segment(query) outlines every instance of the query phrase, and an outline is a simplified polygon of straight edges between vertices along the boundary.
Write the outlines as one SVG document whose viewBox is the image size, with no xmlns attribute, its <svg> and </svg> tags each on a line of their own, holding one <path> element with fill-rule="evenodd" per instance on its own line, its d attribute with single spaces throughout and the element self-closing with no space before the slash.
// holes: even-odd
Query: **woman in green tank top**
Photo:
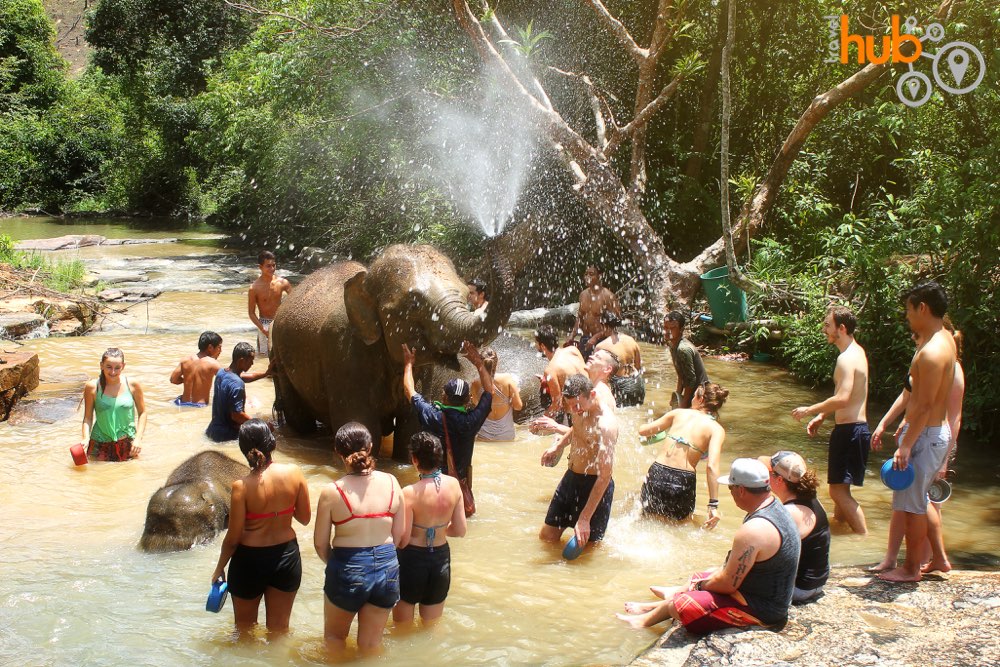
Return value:
<svg viewBox="0 0 1000 667">
<path fill-rule="evenodd" d="M 87 383 L 84 390 L 84 402 L 85 406 L 81 444 L 87 448 L 88 459 L 103 461 L 123 461 L 138 457 L 141 450 L 141 438 L 145 428 L 146 416 L 142 389 L 138 382 L 124 379 L 122 375 L 125 365 L 123 352 L 117 348 L 109 348 L 102 356 L 100 377 Z"/>
</svg>

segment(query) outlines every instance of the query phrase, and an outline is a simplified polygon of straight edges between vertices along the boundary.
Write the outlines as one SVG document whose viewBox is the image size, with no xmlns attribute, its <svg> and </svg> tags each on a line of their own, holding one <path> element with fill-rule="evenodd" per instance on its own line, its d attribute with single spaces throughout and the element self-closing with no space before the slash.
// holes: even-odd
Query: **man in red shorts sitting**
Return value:
<svg viewBox="0 0 1000 667">
<path fill-rule="evenodd" d="M 627 602 L 626 613 L 617 616 L 636 628 L 649 627 L 667 619 L 679 620 L 692 634 L 704 634 L 728 627 L 780 625 L 786 620 L 792 597 L 801 544 L 796 524 L 784 506 L 771 495 L 769 483 L 771 472 L 757 459 L 741 458 L 733 462 L 730 474 L 719 478 L 719 484 L 728 485 L 735 504 L 748 513 L 735 535 L 732 548 L 723 567 L 692 575 L 686 587 L 675 591 L 651 586 L 653 593 L 665 599 L 652 603 Z"/>
</svg>

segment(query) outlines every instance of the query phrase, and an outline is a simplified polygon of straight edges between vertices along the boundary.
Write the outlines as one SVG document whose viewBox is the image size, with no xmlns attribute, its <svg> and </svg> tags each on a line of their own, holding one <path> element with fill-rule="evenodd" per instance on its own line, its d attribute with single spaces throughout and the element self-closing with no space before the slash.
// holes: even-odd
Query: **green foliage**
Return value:
<svg viewBox="0 0 1000 667">
<path fill-rule="evenodd" d="M 45 15 L 41 0 L 0 0 L 0 114 L 5 114 L 17 109 L 44 109 L 57 100 L 62 92 L 65 63 L 56 51 L 53 42 L 55 32 L 51 23 Z"/>
<path fill-rule="evenodd" d="M 42 284 L 51 289 L 62 292 L 70 292 L 82 287 L 86 273 L 85 264 L 80 260 L 49 259 L 36 252 L 26 253 L 16 250 L 14 241 L 8 235 L 0 235 L 0 264 L 6 264 L 16 269 L 34 271 Z"/>
<path fill-rule="evenodd" d="M 543 42 L 553 37 L 552 33 L 546 30 L 535 32 L 533 30 L 533 20 L 529 20 L 525 27 L 515 26 L 515 30 L 518 36 L 517 40 L 509 39 L 501 40 L 500 43 L 512 45 L 518 53 L 526 59 L 531 59 L 532 55 L 538 50 Z"/>
</svg>

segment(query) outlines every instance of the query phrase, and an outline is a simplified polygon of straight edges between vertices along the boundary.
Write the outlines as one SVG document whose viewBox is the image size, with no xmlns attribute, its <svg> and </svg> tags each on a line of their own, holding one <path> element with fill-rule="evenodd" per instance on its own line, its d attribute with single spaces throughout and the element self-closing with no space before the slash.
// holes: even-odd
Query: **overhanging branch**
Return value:
<svg viewBox="0 0 1000 667">
<path fill-rule="evenodd" d="M 602 21 L 611 31 L 637 64 L 641 64 L 649 55 L 649 50 L 639 46 L 622 23 L 615 17 L 611 14 L 600 0 L 584 0 L 585 4 L 589 5 L 595 12 Z"/>
</svg>

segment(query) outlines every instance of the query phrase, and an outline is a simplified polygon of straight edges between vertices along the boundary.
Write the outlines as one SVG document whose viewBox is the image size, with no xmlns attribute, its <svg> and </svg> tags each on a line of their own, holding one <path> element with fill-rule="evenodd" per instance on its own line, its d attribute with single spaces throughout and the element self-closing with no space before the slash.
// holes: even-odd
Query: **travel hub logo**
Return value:
<svg viewBox="0 0 1000 667">
<path fill-rule="evenodd" d="M 859 64 L 874 63 L 906 64 L 908 71 L 899 77 L 895 87 L 898 97 L 903 104 L 915 108 L 927 103 L 933 92 L 933 85 L 929 76 L 915 69 L 914 64 L 922 57 L 932 60 L 931 71 L 934 81 L 941 90 L 956 95 L 968 94 L 981 83 L 985 75 L 985 60 L 980 50 L 970 43 L 962 41 L 950 41 L 929 54 L 924 42 L 936 44 L 944 40 L 946 31 L 940 23 L 931 23 L 924 28 L 920 37 L 916 36 L 918 25 L 916 17 L 908 17 L 901 27 L 899 15 L 892 15 L 890 35 L 881 35 L 881 49 L 876 49 L 877 36 L 851 34 L 848 15 L 824 16 L 828 21 L 830 40 L 826 62 L 847 64 L 852 61 L 850 54 L 852 44 L 856 49 L 856 59 Z"/>
</svg>

